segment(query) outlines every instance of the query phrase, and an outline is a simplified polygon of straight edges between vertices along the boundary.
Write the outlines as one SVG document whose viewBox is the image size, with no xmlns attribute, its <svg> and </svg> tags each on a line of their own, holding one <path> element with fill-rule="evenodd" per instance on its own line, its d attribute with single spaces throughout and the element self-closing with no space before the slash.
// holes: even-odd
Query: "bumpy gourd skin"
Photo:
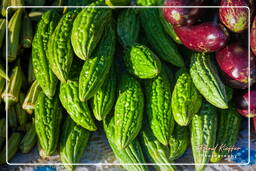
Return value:
<svg viewBox="0 0 256 171">
<path fill-rule="evenodd" d="M 117 80 L 116 75 L 116 70 L 112 67 L 106 79 L 101 87 L 96 93 L 91 101 L 91 104 L 94 115 L 96 119 L 100 121 L 104 119 L 110 112 L 115 102 L 116 96 L 116 84 Z"/>
<path fill-rule="evenodd" d="M 48 44 L 47 55 L 49 62 L 51 68 L 54 73 L 61 82 L 66 82 L 68 78 L 69 74 L 69 73 L 73 59 L 73 50 L 71 44 L 71 32 L 73 24 L 73 22 L 76 16 L 77 16 L 78 10 L 72 10 L 64 15 L 59 22 L 56 28 L 50 38 Z"/>
<path fill-rule="evenodd" d="M 222 150 L 223 148 L 221 147 L 232 147 L 236 144 L 238 137 L 240 127 L 241 117 L 237 111 L 234 105 L 230 105 L 232 106 L 230 108 L 225 110 L 221 110 L 219 114 L 219 124 L 218 129 L 216 142 L 215 146 L 219 147 L 214 151 L 213 150 L 212 156 L 210 161 L 213 162 L 217 162 L 224 158 L 224 156 L 229 154 L 230 153 L 226 150 Z"/>
<path fill-rule="evenodd" d="M 84 8 L 78 15 L 74 21 L 72 31 L 71 37 L 71 41 L 73 48 L 74 51 L 77 56 L 83 60 L 84 60 L 90 57 L 93 51 L 100 40 L 104 30 L 104 27 L 110 22 L 111 18 L 111 10 L 107 8 L 95 8 L 91 7 L 93 8 Z M 96 2 L 89 5 L 90 6 L 105 5 L 100 1 L 96 1 Z"/>
<path fill-rule="evenodd" d="M 179 125 L 183 126 L 187 126 L 190 122 L 194 114 L 198 112 L 201 106 L 202 100 L 202 98 L 200 94 L 196 88 L 189 74 L 190 73 L 184 72 L 179 76 L 175 86 L 174 89 L 172 96 L 172 112 L 175 120 Z"/>
<path fill-rule="evenodd" d="M 183 67 L 184 66 L 184 62 L 174 42 L 169 38 L 168 38 L 163 29 L 161 23 L 159 19 L 158 9 L 154 9 L 144 8 L 140 10 L 140 20 L 145 33 L 147 39 L 150 44 L 155 52 L 156 52 L 158 56 L 167 62 L 179 67 Z"/>
<path fill-rule="evenodd" d="M 115 107 L 114 113 L 115 131 L 116 141 L 116 145 L 121 148 L 124 148 L 128 146 L 135 138 L 138 134 L 141 128 L 143 116 L 144 99 L 142 90 L 139 81 L 137 80 L 127 73 L 123 73 L 121 77 L 121 79 L 119 87 L 118 96 Z"/>
<path fill-rule="evenodd" d="M 146 117 L 147 115 L 149 125 L 152 130 L 153 133 L 158 140 L 164 145 L 168 145 L 169 136 L 170 136 L 173 130 L 174 126 L 174 121 L 171 109 L 171 96 L 170 83 L 166 73 L 165 70 L 161 70 L 163 71 L 155 78 L 150 80 L 145 81 L 146 95 Z"/>
<path fill-rule="evenodd" d="M 46 96 L 43 92 L 40 92 L 40 93 L 37 99 L 35 111 L 35 125 L 36 133 L 37 133 L 40 145 L 43 151 L 39 154 L 45 156 L 50 156 L 56 152 L 59 139 L 60 127 L 61 122 L 62 118 L 62 110 L 60 102 L 58 96 L 56 95 L 51 99 Z"/>
<path fill-rule="evenodd" d="M 203 164 L 208 163 L 211 157 L 210 158 L 212 151 L 210 150 L 205 150 L 204 147 L 211 148 L 213 148 L 215 144 L 216 139 L 217 125 L 217 108 L 206 102 L 203 102 L 199 113 L 193 116 L 193 118 L 191 124 L 191 131 L 190 129 L 191 137 L 191 143 L 194 161 L 194 163 Z M 205 165 L 195 165 L 196 171 L 200 171 L 204 169 Z"/>
<path fill-rule="evenodd" d="M 114 117 L 112 117 L 108 115 L 103 121 L 104 128 L 104 132 L 105 132 L 109 143 L 117 159 L 123 164 L 128 164 L 145 163 L 145 161 L 141 148 L 140 144 L 137 138 L 136 138 L 125 148 L 124 149 L 120 148 L 116 145 L 115 132 Z M 148 171 L 148 167 L 145 165 L 123 165 L 124 168 L 129 171 Z"/>
<path fill-rule="evenodd" d="M 190 139 L 189 138 L 189 131 L 188 127 L 181 126 L 177 124 L 176 123 L 174 129 L 173 133 L 170 137 L 169 141 L 170 153 L 170 158 L 171 160 L 175 160 L 182 156 L 184 154 L 188 147 Z"/>
<path fill-rule="evenodd" d="M 151 163 L 155 163 L 154 167 L 156 170 L 171 171 L 175 171 L 175 166 L 169 165 L 157 165 L 158 163 L 165 164 L 169 164 L 174 162 L 170 160 L 168 154 L 168 148 L 169 147 L 165 146 L 158 141 L 149 128 L 147 127 L 142 130 L 140 136 L 140 145 L 141 143 L 143 153 L 146 159 Z"/>
<path fill-rule="evenodd" d="M 53 97 L 55 93 L 58 80 L 50 68 L 48 58 L 47 60 L 46 52 L 50 35 L 52 34 L 60 18 L 57 12 L 53 10 L 50 10 L 43 14 L 43 15 L 37 26 L 37 30 L 34 37 L 32 44 L 32 60 L 33 68 L 36 78 L 38 81 L 43 91 L 49 98 Z"/>
<path fill-rule="evenodd" d="M 160 72 L 161 70 L 161 63 L 159 59 L 150 49 L 143 45 L 137 44 L 135 44 L 129 48 L 127 48 L 125 52 L 124 59 L 123 57 L 126 67 L 126 68 L 129 72 L 130 73 L 142 79 L 148 79 L 156 77 Z"/>
<path fill-rule="evenodd" d="M 194 53 L 191 59 L 190 74 L 194 83 L 194 84 L 198 90 L 205 98 L 208 102 L 215 106 L 219 108 L 224 109 L 228 108 L 227 99 L 225 88 L 224 84 L 221 81 L 217 73 L 217 70 L 213 63 L 210 55 L 203 53 Z"/>
<path fill-rule="evenodd" d="M 81 158 L 82 158 L 89 139 L 91 133 L 87 130 L 76 124 L 70 117 L 66 117 L 66 119 L 63 125 L 62 134 L 60 141 L 60 158 L 63 163 L 68 163 L 71 165 L 64 165 L 67 169 L 72 170 L 76 167 L 75 166 L 69 163 L 79 163 Z"/>
<path fill-rule="evenodd" d="M 82 102 L 86 101 L 93 97 L 102 85 L 111 67 L 115 50 L 116 40 L 115 33 L 113 29 L 111 24 L 105 28 L 105 31 L 99 44 L 97 48 L 94 53 L 92 58 L 86 60 L 81 71 L 79 78 L 79 97 Z"/>
<path fill-rule="evenodd" d="M 78 81 L 74 81 L 68 80 L 67 83 L 61 83 L 59 97 L 61 102 L 63 106 L 67 111 L 71 118 L 79 125 L 86 129 L 91 131 L 95 131 L 97 128 L 94 123 L 94 121 L 91 115 L 91 113 L 88 107 L 87 102 L 82 102 L 79 100 Z"/>
<path fill-rule="evenodd" d="M 140 28 L 140 26 L 138 16 L 136 10 L 137 9 L 127 8 L 129 9 L 125 9 L 118 15 L 117 22 L 117 33 L 119 40 L 120 44 L 125 48 L 130 46 L 137 42 L 139 34 Z"/>
</svg>

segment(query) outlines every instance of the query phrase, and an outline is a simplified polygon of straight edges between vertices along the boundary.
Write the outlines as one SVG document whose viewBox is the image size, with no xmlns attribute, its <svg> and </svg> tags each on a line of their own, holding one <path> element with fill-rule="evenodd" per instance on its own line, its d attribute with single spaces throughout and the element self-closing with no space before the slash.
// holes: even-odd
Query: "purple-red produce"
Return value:
<svg viewBox="0 0 256 171">
<path fill-rule="evenodd" d="M 219 9 L 219 17 L 222 23 L 233 32 L 241 32 L 247 29 L 248 27 L 248 19 L 249 11 L 247 8 L 225 7 Z M 247 6 L 249 5 L 246 0 L 221 0 L 220 6 Z"/>
<path fill-rule="evenodd" d="M 254 86 L 254 88 L 250 90 L 250 102 L 249 99 L 249 92 L 247 90 L 240 94 L 241 95 L 236 96 L 235 102 L 236 102 L 237 107 L 237 111 L 243 116 L 248 117 L 256 117 L 256 89 Z M 250 104 L 250 116 L 249 116 L 249 112 L 248 107 L 249 109 L 249 102 Z"/>
<path fill-rule="evenodd" d="M 253 118 L 254 131 L 256 134 L 256 117 Z"/>
<path fill-rule="evenodd" d="M 251 49 L 255 56 L 256 56 L 256 17 L 254 17 L 253 24 L 252 25 L 250 37 L 250 41 Z"/>
<path fill-rule="evenodd" d="M 170 23 L 176 26 L 189 25 L 195 23 L 202 12 L 202 8 L 182 8 L 174 7 L 172 8 L 163 8 L 163 14 L 166 20 Z M 167 0 L 164 2 L 164 6 L 200 6 L 205 1 L 203 0 Z"/>
<path fill-rule="evenodd" d="M 228 85 L 234 88 L 241 88 L 243 89 L 248 87 L 249 70 L 248 65 L 248 50 L 237 43 L 234 43 L 227 46 L 223 49 L 217 52 L 216 55 L 216 59 L 219 66 L 222 72 L 221 72 L 224 76 L 226 80 Z M 255 73 L 256 69 L 255 56 L 251 55 L 250 65 L 251 79 L 251 85 L 256 82 L 256 77 Z"/>
<path fill-rule="evenodd" d="M 221 25 L 211 22 L 207 22 L 193 26 L 189 26 L 175 27 L 175 31 L 182 42 L 186 47 L 199 52 L 214 52 L 219 50 L 225 46 L 228 40 L 229 35 L 226 29 Z"/>
</svg>

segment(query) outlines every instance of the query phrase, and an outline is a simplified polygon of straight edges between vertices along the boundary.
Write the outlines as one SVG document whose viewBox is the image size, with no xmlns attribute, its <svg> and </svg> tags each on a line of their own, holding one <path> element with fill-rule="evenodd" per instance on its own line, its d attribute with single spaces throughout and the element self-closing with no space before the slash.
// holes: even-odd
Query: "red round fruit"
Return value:
<svg viewBox="0 0 256 171">
<path fill-rule="evenodd" d="M 248 87 L 249 70 L 248 69 L 248 50 L 237 43 L 234 43 L 227 46 L 223 49 L 217 52 L 216 55 L 216 59 L 218 64 L 220 68 L 223 73 L 222 74 L 225 78 L 228 85 L 234 88 L 241 88 L 243 89 Z M 256 64 L 255 57 L 251 55 L 251 61 L 250 59 L 251 67 L 250 65 L 251 77 L 251 85 L 256 82 Z"/>
<path fill-rule="evenodd" d="M 228 40 L 229 35 L 226 29 L 222 26 L 212 22 L 207 22 L 205 23 L 200 24 L 193 26 L 189 26 L 175 27 L 175 31 L 182 42 L 186 47 L 196 51 L 203 52 L 212 52 L 217 51 L 224 47 L 226 44 Z"/>
<path fill-rule="evenodd" d="M 194 24 L 200 15 L 202 10 L 202 8 L 189 8 L 171 7 L 173 8 L 167 7 L 169 8 L 164 8 L 162 9 L 163 15 L 168 22 L 176 26 L 189 25 Z M 164 6 L 197 6 L 201 5 L 204 1 L 205 0 L 167 0 L 164 2 Z"/>
<path fill-rule="evenodd" d="M 224 7 L 219 9 L 219 17 L 222 23 L 233 32 L 241 32 L 247 29 L 248 27 L 248 19 L 249 11 L 247 8 L 229 7 Z M 221 6 L 248 6 L 248 4 L 246 0 L 221 0 Z"/>
</svg>

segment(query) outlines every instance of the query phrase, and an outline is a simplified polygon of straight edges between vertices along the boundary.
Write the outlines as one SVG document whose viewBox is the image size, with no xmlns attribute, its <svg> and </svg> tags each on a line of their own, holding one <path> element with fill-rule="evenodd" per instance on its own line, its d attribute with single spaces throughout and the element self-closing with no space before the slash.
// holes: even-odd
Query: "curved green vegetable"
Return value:
<svg viewBox="0 0 256 171">
<path fill-rule="evenodd" d="M 34 123 L 31 123 L 26 133 L 22 139 L 19 146 L 19 150 L 23 153 L 27 153 L 31 151 L 36 144 L 37 142 L 37 136 Z"/>
<path fill-rule="evenodd" d="M 80 160 L 83 155 L 88 142 L 90 136 L 90 132 L 76 124 L 70 117 L 66 117 L 66 119 L 64 122 L 60 142 L 60 158 L 62 162 L 68 164 L 63 166 L 70 170 L 74 170 L 75 166 L 71 164 L 74 163 L 79 163 Z"/>
<path fill-rule="evenodd" d="M 105 31 L 99 44 L 93 55 L 93 58 L 88 59 L 85 61 L 79 77 L 79 97 L 82 102 L 86 101 L 93 97 L 102 85 L 111 67 L 115 50 L 116 41 L 115 38 L 115 33 L 113 29 L 111 24 L 107 27 L 106 27 Z"/>
<path fill-rule="evenodd" d="M 95 8 L 91 7 L 93 8 L 84 8 L 78 15 L 74 21 L 71 36 L 71 41 L 74 51 L 77 56 L 83 60 L 84 60 L 90 57 L 93 51 L 96 47 L 102 36 L 104 28 L 111 20 L 111 10 L 107 8 Z M 90 6 L 104 5 L 100 0 L 96 2 L 89 5 Z"/>
<path fill-rule="evenodd" d="M 104 119 L 110 112 L 112 108 L 114 105 L 116 97 L 116 84 L 117 80 L 116 76 L 116 72 L 114 68 L 115 67 L 112 67 L 106 79 L 100 89 L 98 90 L 94 96 L 92 101 L 91 102 L 92 109 L 94 114 L 95 118 L 100 121 Z"/>
<path fill-rule="evenodd" d="M 4 38 L 5 38 L 6 24 L 6 20 L 4 19 L 0 19 L 0 49 L 2 47 Z"/>
<path fill-rule="evenodd" d="M 146 114 L 150 128 L 151 128 L 153 133 L 158 140 L 164 145 L 168 145 L 169 138 L 173 130 L 174 126 L 174 121 L 171 109 L 171 96 L 170 83 L 166 73 L 165 70 L 161 70 L 163 71 L 155 78 L 150 80 L 146 80 L 145 84 L 146 94 Z"/>
<path fill-rule="evenodd" d="M 59 140 L 60 128 L 60 126 L 62 118 L 62 110 L 60 102 L 57 95 L 56 95 L 51 99 L 46 96 L 43 92 L 40 92 L 36 102 L 35 115 L 35 127 L 36 131 L 42 151 L 40 153 L 41 156 L 49 156 L 55 153 L 56 152 Z"/>
<path fill-rule="evenodd" d="M 50 98 L 54 96 L 55 93 L 58 80 L 50 68 L 48 58 L 47 60 L 46 52 L 48 47 L 48 43 L 50 36 L 53 32 L 57 24 L 60 17 L 59 16 L 57 12 L 53 10 L 48 10 L 50 11 L 45 12 L 42 17 L 37 26 L 37 30 L 34 37 L 32 44 L 32 61 L 34 73 L 38 82 L 39 82 L 40 86 L 45 94 Z"/>
<path fill-rule="evenodd" d="M 61 83 L 60 89 L 59 98 L 63 106 L 67 111 L 70 116 L 76 123 L 84 128 L 89 130 L 91 131 L 95 131 L 97 128 L 94 123 L 94 121 L 91 115 L 91 113 L 88 107 L 87 102 L 82 102 L 79 100 L 78 89 L 78 83 L 79 82 L 75 81 L 68 80 L 67 83 Z"/>
<path fill-rule="evenodd" d="M 218 75 L 216 68 L 212 62 L 211 56 L 209 54 L 201 53 L 194 53 L 191 59 L 190 74 L 194 83 L 194 84 L 198 90 L 205 98 L 208 102 L 215 106 L 219 108 L 224 109 L 228 108 L 227 99 L 225 88 L 224 84 L 221 81 Z"/>
<path fill-rule="evenodd" d="M 211 157 L 211 155 L 212 151 L 208 148 L 213 148 L 215 144 L 216 139 L 217 125 L 217 109 L 213 106 L 207 102 L 203 102 L 199 114 L 194 115 L 191 124 L 190 132 L 191 134 L 191 143 L 194 161 L 195 164 L 202 164 L 200 165 L 195 165 L 196 171 L 203 171 L 203 170 L 205 166 L 204 164 L 208 163 Z"/>
<path fill-rule="evenodd" d="M 125 9 L 118 15 L 117 22 L 117 34 L 121 45 L 125 48 L 130 46 L 137 42 L 139 34 L 140 29 L 140 25 L 138 15 L 136 9 L 130 8 L 126 9 Z"/>
<path fill-rule="evenodd" d="M 135 44 L 125 50 L 125 54 L 123 58 L 126 66 L 126 68 L 129 72 L 130 73 L 142 79 L 148 79 L 156 77 L 160 72 L 161 70 L 161 64 L 160 60 L 150 49 L 143 45 L 137 44 Z"/>
<path fill-rule="evenodd" d="M 190 122 L 194 114 L 196 114 L 199 110 L 201 106 L 202 101 L 202 97 L 196 88 L 188 72 L 184 72 L 178 76 L 178 77 L 172 96 L 172 112 L 175 120 L 179 125 L 183 126 L 187 126 Z"/>
<path fill-rule="evenodd" d="M 77 15 L 78 11 L 79 10 L 72 10 L 67 13 L 62 17 L 54 31 L 50 37 L 48 44 L 47 55 L 49 62 L 51 68 L 54 73 L 61 82 L 65 82 L 67 81 L 71 66 L 73 59 L 73 50 L 71 44 L 71 32 L 73 24 L 73 22 Z"/>
<path fill-rule="evenodd" d="M 123 73 L 121 77 L 120 85 L 119 85 L 117 101 L 116 101 L 114 113 L 114 120 L 116 141 L 116 145 L 120 148 L 124 148 L 128 146 L 135 138 L 138 134 L 141 128 L 143 116 L 144 99 L 142 90 L 139 81 L 134 78 L 130 75 L 126 73 Z"/>
</svg>

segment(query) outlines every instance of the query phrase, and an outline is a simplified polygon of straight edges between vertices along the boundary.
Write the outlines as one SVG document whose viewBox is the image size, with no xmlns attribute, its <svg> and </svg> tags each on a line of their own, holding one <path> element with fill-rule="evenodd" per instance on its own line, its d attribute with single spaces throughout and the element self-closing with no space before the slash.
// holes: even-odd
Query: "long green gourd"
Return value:
<svg viewBox="0 0 256 171">
<path fill-rule="evenodd" d="M 70 117 L 66 117 L 65 121 L 64 122 L 60 142 L 60 158 L 62 162 L 68 164 L 63 166 L 70 170 L 74 170 L 75 166 L 71 164 L 74 163 L 79 163 L 81 158 L 83 155 L 89 139 L 91 133 L 87 130 L 76 124 Z"/>
<path fill-rule="evenodd" d="M 78 15 L 74 21 L 71 36 L 71 41 L 73 48 L 74 51 L 77 56 L 83 60 L 85 60 L 90 57 L 93 51 L 96 47 L 101 38 L 102 34 L 103 34 L 104 28 L 111 20 L 111 10 L 107 8 L 94 8 L 93 6 L 104 5 L 101 1 L 97 1 L 93 3 L 88 6 L 92 6 L 90 8 L 84 8 Z"/>
<path fill-rule="evenodd" d="M 213 148 L 215 144 L 216 139 L 217 125 L 218 117 L 217 108 L 206 102 L 203 102 L 199 113 L 193 116 L 193 117 L 190 128 L 191 138 L 191 143 L 194 161 L 195 164 L 201 164 L 199 165 L 195 165 L 196 171 L 203 171 L 205 166 L 204 164 L 208 163 L 211 157 L 212 151 L 208 148 Z"/>
<path fill-rule="evenodd" d="M 50 68 L 48 58 L 47 60 L 46 52 L 48 47 L 48 43 L 50 36 L 53 32 L 60 18 L 59 14 L 55 11 L 54 10 L 50 10 L 46 12 L 45 12 L 42 17 L 37 26 L 37 28 L 32 44 L 32 61 L 34 73 L 36 78 L 40 85 L 40 86 L 45 94 L 50 98 L 54 96 L 56 89 L 58 81 L 57 77 L 54 74 Z"/>
<path fill-rule="evenodd" d="M 97 92 L 104 82 L 110 69 L 113 62 L 113 57 L 115 52 L 116 40 L 115 33 L 113 29 L 112 24 L 111 24 L 107 26 L 106 25 L 105 31 L 99 44 L 97 48 L 96 48 L 92 58 L 88 59 L 85 61 L 79 77 L 79 97 L 82 102 L 86 101 L 93 97 L 95 94 Z"/>
<path fill-rule="evenodd" d="M 196 114 L 199 110 L 201 106 L 202 101 L 202 97 L 197 89 L 194 84 L 189 73 L 185 71 L 178 77 L 172 95 L 172 112 L 175 120 L 179 125 L 183 126 L 187 126 L 190 122 L 194 114 Z"/>
<path fill-rule="evenodd" d="M 173 130 L 174 126 L 174 121 L 172 113 L 171 104 L 171 95 L 170 84 L 169 79 L 164 69 L 156 78 L 148 80 L 147 79 L 145 83 L 146 95 L 146 114 L 150 128 L 151 128 L 153 133 L 158 140 L 164 145 L 168 145 L 169 138 Z"/>
<path fill-rule="evenodd" d="M 120 148 L 124 148 L 128 146 L 136 137 L 141 129 L 143 116 L 144 99 L 142 90 L 139 81 L 137 80 L 127 73 L 123 73 L 121 77 L 120 83 L 119 85 L 117 101 L 116 102 L 114 112 L 114 120 L 116 141 L 116 145 Z"/>
<path fill-rule="evenodd" d="M 190 74 L 194 83 L 194 84 L 198 90 L 205 98 L 208 102 L 215 106 L 219 108 L 224 109 L 228 108 L 227 99 L 227 97 L 224 84 L 221 81 L 219 76 L 218 75 L 216 68 L 213 63 L 210 55 L 205 53 L 194 53 L 191 59 Z"/>
<path fill-rule="evenodd" d="M 74 55 L 71 43 L 71 33 L 74 19 L 75 19 L 79 11 L 80 10 L 73 10 L 68 12 L 62 17 L 54 31 L 50 37 L 48 44 L 47 55 L 49 62 L 51 68 L 54 73 L 58 79 L 62 82 L 66 82 L 68 78 Z"/>
<path fill-rule="evenodd" d="M 36 131 L 39 141 L 40 147 L 43 149 L 40 151 L 40 155 L 44 157 L 52 155 L 56 152 L 59 140 L 60 128 L 62 117 L 62 110 L 60 102 L 57 95 L 56 95 L 51 99 L 46 96 L 43 92 L 40 92 L 36 102 L 35 115 L 35 127 Z"/>
</svg>

